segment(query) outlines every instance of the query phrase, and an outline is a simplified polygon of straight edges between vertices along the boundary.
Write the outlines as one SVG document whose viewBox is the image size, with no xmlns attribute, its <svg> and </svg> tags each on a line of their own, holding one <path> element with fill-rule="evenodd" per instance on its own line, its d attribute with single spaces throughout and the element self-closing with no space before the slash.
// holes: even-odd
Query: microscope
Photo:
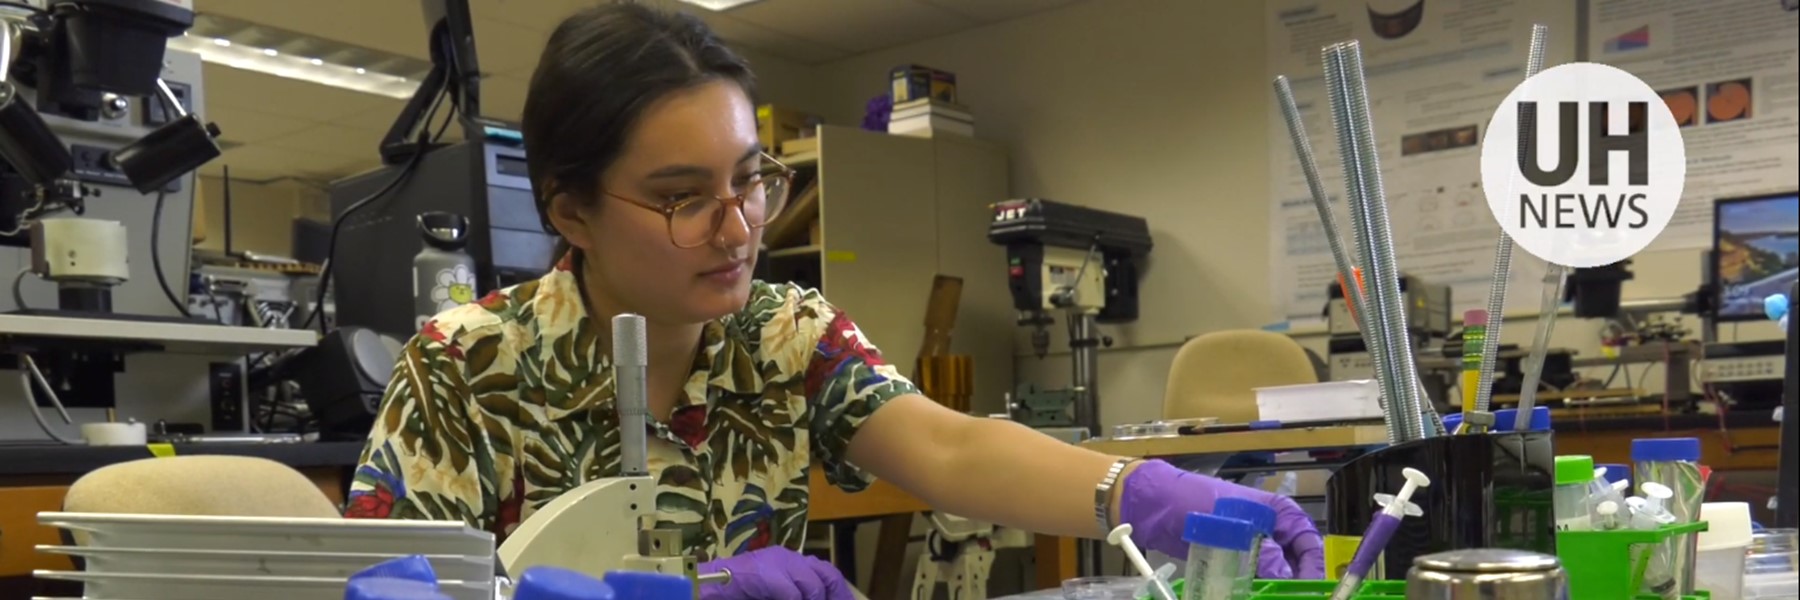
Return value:
<svg viewBox="0 0 1800 600">
<path fill-rule="evenodd" d="M 23 312 L 35 315 L 169 320 L 165 317 L 112 316 L 111 289 L 128 279 L 126 227 L 120 222 L 84 218 L 87 198 L 100 192 L 87 184 L 127 185 L 144 194 L 164 192 L 171 183 L 221 154 L 218 128 L 188 113 L 187 105 L 161 76 L 166 40 L 187 31 L 194 19 L 191 3 L 156 0 L 51 0 L 28 17 L 14 12 L 0 19 L 0 160 L 0 236 L 15 245 L 27 233 L 32 253 L 31 272 L 59 286 L 58 308 Z M 145 102 L 144 125 L 154 128 L 137 140 L 111 150 L 64 143 L 43 116 L 115 126 L 130 118 L 134 98 Z"/>
<path fill-rule="evenodd" d="M 1043 199 L 1015 199 L 993 204 L 994 215 L 988 233 L 991 242 L 1007 247 L 1009 289 L 1020 326 L 1032 326 L 1032 347 L 1040 359 L 1047 353 L 1054 312 L 1065 314 L 1074 366 L 1071 389 L 1041 391 L 1022 386 L 1008 402 L 1013 419 L 1032 427 L 1074 427 L 1085 429 L 1087 437 L 1098 437 L 1100 425 L 1097 362 L 1097 348 L 1111 345 L 1111 338 L 1096 333 L 1096 325 L 1134 322 L 1138 315 L 1138 283 L 1144 260 L 1153 245 L 1145 219 Z"/>
</svg>

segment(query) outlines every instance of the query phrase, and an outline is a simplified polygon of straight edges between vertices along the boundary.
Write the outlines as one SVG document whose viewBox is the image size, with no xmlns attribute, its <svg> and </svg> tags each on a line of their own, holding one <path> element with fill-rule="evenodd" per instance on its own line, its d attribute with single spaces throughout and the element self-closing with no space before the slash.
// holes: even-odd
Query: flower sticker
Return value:
<svg viewBox="0 0 1800 600">
<path fill-rule="evenodd" d="M 475 301 L 475 275 L 467 265 L 459 264 L 451 268 L 439 271 L 431 296 L 432 301 L 437 303 L 440 311 L 454 308 Z"/>
</svg>

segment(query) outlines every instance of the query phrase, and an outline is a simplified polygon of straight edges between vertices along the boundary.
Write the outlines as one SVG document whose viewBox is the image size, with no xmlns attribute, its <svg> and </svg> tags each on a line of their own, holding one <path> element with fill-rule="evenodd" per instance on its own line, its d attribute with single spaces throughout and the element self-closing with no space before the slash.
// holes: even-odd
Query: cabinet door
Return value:
<svg viewBox="0 0 1800 600">
<path fill-rule="evenodd" d="M 922 341 L 924 317 L 930 289 L 938 267 L 933 145 L 930 140 L 870 132 L 848 127 L 823 126 L 820 133 L 820 216 L 823 234 L 823 289 L 829 300 L 848 313 L 887 360 L 909 376 L 914 373 L 914 361 Z"/>
<path fill-rule="evenodd" d="M 973 395 L 969 405 L 975 415 L 1004 412 L 1004 394 L 1012 388 L 1015 318 L 1008 287 L 1004 248 L 989 241 L 986 233 L 992 218 L 991 205 L 1008 198 L 1007 156 L 1003 150 L 989 143 L 953 136 L 942 136 L 934 139 L 937 208 L 938 268 L 941 273 L 963 278 L 963 287 L 952 343 L 952 353 L 972 356 L 974 376 Z"/>
</svg>

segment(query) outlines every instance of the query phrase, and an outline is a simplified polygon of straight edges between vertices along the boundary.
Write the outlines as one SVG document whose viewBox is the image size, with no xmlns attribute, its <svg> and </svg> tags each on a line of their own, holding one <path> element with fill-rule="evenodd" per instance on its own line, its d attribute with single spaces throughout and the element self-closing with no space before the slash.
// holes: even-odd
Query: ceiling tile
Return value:
<svg viewBox="0 0 1800 600">
<path fill-rule="evenodd" d="M 470 0 L 470 9 L 472 17 L 477 21 L 491 20 L 500 21 L 546 33 L 552 30 L 569 15 L 592 3 L 591 0 Z M 478 24 L 476 33 L 480 34 Z"/>
<path fill-rule="evenodd" d="M 1079 0 L 981 0 L 977 1 L 955 0 L 913 0 L 957 13 L 983 23 L 997 23 L 1072 4 Z"/>
<path fill-rule="evenodd" d="M 227 143 L 241 144 L 201 170 L 214 175 L 230 163 L 234 177 L 266 179 L 287 176 L 327 180 L 377 166 L 375 145 L 404 106 L 404 101 L 209 64 L 205 68 L 208 117 L 221 125 Z M 752 55 L 772 57 L 804 65 L 814 65 L 1072 4 L 1078 0 L 765 0 L 726 12 L 712 12 L 673 0 L 639 0 L 649 5 L 695 14 L 723 38 Z M 429 56 L 420 4 L 414 0 L 195 0 L 196 10 L 371 49 L 425 59 Z M 481 59 L 485 116 L 516 121 L 525 101 L 529 78 L 549 32 L 567 16 L 597 0 L 470 0 Z"/>
<path fill-rule="evenodd" d="M 496 20 L 483 20 L 474 24 L 476 38 L 477 58 L 481 72 L 485 74 L 502 73 L 512 74 L 523 73 L 527 75 L 534 69 L 548 38 L 548 32 Z"/>
<path fill-rule="evenodd" d="M 804 39 L 855 52 L 865 52 L 955 32 L 978 24 L 968 17 L 931 5 L 909 0 L 780 0 L 754 3 L 729 11 L 730 17 Z"/>
<path fill-rule="evenodd" d="M 263 113 L 258 111 L 213 103 L 209 103 L 203 116 L 207 121 L 217 124 L 221 130 L 221 139 L 226 142 L 251 143 L 302 130 L 315 125 L 309 120 Z"/>
<path fill-rule="evenodd" d="M 258 145 L 311 154 L 318 154 L 350 159 L 379 157 L 378 147 L 384 131 L 366 128 L 353 128 L 334 125 L 318 125 L 302 131 L 266 140 Z"/>
<path fill-rule="evenodd" d="M 741 45 L 756 49 L 776 57 L 807 65 L 818 64 L 847 57 L 853 54 L 844 49 L 780 32 L 765 26 L 717 14 L 699 14 L 718 36 L 734 45 Z"/>
<path fill-rule="evenodd" d="M 333 120 L 332 124 L 344 127 L 375 130 L 384 134 L 398 118 L 399 113 L 403 108 L 403 104 L 397 101 L 390 106 L 384 106 L 373 110 L 346 116 Z"/>
<path fill-rule="evenodd" d="M 423 59 L 430 58 L 422 12 L 418 2 L 402 0 L 195 0 L 195 10 L 268 25 L 307 35 Z"/>
<path fill-rule="evenodd" d="M 205 86 L 207 105 L 253 110 L 262 113 L 314 121 L 329 121 L 336 118 L 370 110 L 395 101 L 390 98 L 335 88 L 305 81 L 274 76 L 210 63 L 203 65 L 203 82 Z"/>
</svg>

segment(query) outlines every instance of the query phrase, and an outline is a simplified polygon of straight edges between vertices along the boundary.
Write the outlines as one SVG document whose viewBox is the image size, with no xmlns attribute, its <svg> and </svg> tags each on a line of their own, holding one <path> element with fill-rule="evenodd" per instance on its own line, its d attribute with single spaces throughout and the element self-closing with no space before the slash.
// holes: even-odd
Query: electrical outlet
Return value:
<svg viewBox="0 0 1800 600">
<path fill-rule="evenodd" d="M 216 432 L 248 432 L 247 409 L 244 376 L 240 362 L 215 362 L 210 365 L 209 387 L 211 402 L 211 431 Z"/>
</svg>

